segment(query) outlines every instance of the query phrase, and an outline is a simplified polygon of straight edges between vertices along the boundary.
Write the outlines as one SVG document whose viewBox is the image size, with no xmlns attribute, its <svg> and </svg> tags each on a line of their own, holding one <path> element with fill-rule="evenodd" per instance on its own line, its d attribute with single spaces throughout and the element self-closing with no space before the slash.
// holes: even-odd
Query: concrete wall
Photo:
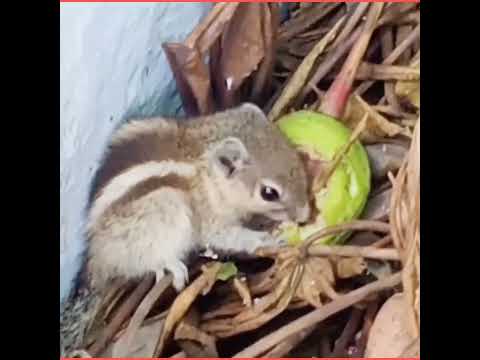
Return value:
<svg viewBox="0 0 480 360">
<path fill-rule="evenodd" d="M 61 274 L 60 295 L 61 300 L 65 297 L 79 268 L 79 256 L 84 246 L 83 226 L 84 222 L 84 210 L 87 198 L 89 184 L 96 169 L 107 139 L 113 129 L 127 116 L 173 115 L 180 110 L 180 100 L 175 93 L 174 81 L 161 47 L 162 42 L 168 41 L 183 40 L 209 9 L 209 4 L 195 3 L 61 3 L 60 8 L 61 51 L 60 66 L 60 131 L 61 145 L 60 149 L 61 177 L 60 187 L 61 197 L 60 230 L 60 270 Z"/>
</svg>

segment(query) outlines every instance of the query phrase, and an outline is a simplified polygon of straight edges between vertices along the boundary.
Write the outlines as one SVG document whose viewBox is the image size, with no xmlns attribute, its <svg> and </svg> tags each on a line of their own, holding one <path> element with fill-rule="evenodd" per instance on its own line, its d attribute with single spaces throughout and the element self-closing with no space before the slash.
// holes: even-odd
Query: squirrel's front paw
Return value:
<svg viewBox="0 0 480 360">
<path fill-rule="evenodd" d="M 187 266 L 183 263 L 183 262 L 180 261 L 170 264 L 167 265 L 166 269 L 172 273 L 173 277 L 173 282 L 172 284 L 175 289 L 177 292 L 181 292 L 189 281 L 189 275 Z"/>
</svg>

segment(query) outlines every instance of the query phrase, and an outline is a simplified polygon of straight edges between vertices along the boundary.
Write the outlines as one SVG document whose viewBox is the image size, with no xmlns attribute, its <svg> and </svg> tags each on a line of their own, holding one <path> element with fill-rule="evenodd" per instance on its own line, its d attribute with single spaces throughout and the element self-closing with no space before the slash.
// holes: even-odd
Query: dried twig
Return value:
<svg viewBox="0 0 480 360">
<path fill-rule="evenodd" d="M 382 45 L 382 55 L 385 59 L 393 50 L 394 43 L 393 42 L 393 29 L 386 29 L 381 39 Z M 389 104 L 395 109 L 401 109 L 397 98 L 395 92 L 394 84 L 391 82 L 385 82 L 384 85 L 385 97 Z"/>
<path fill-rule="evenodd" d="M 313 188 L 313 192 L 316 193 L 324 188 L 327 184 L 333 174 L 344 159 L 350 151 L 351 147 L 356 143 L 359 137 L 365 129 L 367 124 L 368 115 L 366 113 L 363 118 L 358 124 L 354 130 L 351 135 L 348 143 L 343 147 L 335 154 L 331 164 L 329 164 L 325 173 L 317 179 L 314 179 Z"/>
<path fill-rule="evenodd" d="M 382 64 L 387 65 L 392 65 L 406 49 L 410 47 L 415 40 L 419 38 L 420 34 L 420 24 L 419 24 L 395 49 L 383 60 Z M 358 86 L 354 93 L 361 95 L 364 93 L 373 85 L 374 81 L 367 81 Z"/>
<path fill-rule="evenodd" d="M 287 85 L 283 90 L 278 100 L 276 101 L 268 115 L 269 120 L 276 120 L 283 113 L 285 109 L 301 90 L 304 86 L 310 73 L 311 69 L 319 55 L 323 52 L 327 45 L 335 38 L 336 34 L 345 19 L 341 18 L 338 22 L 315 46 L 298 67 L 289 81 Z"/>
<path fill-rule="evenodd" d="M 331 316 L 367 298 L 374 293 L 396 286 L 401 282 L 401 274 L 397 273 L 389 277 L 381 280 L 379 280 L 364 286 L 338 298 L 320 308 L 309 313 L 284 326 L 261 339 L 235 355 L 231 358 L 248 358 L 257 357 L 263 354 L 290 336 L 318 323 Z"/>
<path fill-rule="evenodd" d="M 349 18 L 347 22 L 340 33 L 337 38 L 331 46 L 333 48 L 334 48 L 344 41 L 348 37 L 362 17 L 368 8 L 370 4 L 368 3 L 363 3 L 361 2 L 355 5 L 355 9 L 353 13 Z"/>
<path fill-rule="evenodd" d="M 355 76 L 355 80 L 371 80 L 380 81 L 378 80 L 389 81 L 397 80 L 404 81 L 412 81 L 419 80 L 420 76 L 420 71 L 409 66 L 399 66 L 389 65 L 375 64 L 367 62 L 360 63 L 360 65 Z M 327 76 L 327 79 L 330 79 L 330 76 Z M 397 112 L 401 112 L 398 109 Z"/>
<path fill-rule="evenodd" d="M 304 329 L 297 333 L 291 336 L 286 339 L 281 343 L 277 345 L 271 350 L 266 354 L 261 357 L 264 358 L 282 358 L 309 336 L 311 335 L 316 328 L 316 326 L 311 326 L 311 327 Z"/>
<path fill-rule="evenodd" d="M 308 88 L 304 88 L 300 94 L 297 101 L 302 103 L 306 96 L 311 90 L 311 86 L 319 83 L 328 73 L 342 57 L 344 57 L 358 39 L 361 33 L 362 28 L 358 28 L 351 34 L 349 38 L 340 44 L 333 50 L 328 53 L 325 58 L 319 66 L 309 81 L 310 87 Z"/>
<path fill-rule="evenodd" d="M 354 307 L 350 316 L 350 318 L 345 327 L 342 333 L 339 338 L 335 342 L 334 349 L 330 357 L 339 358 L 346 357 L 347 353 L 347 348 L 349 344 L 352 340 L 359 326 L 362 319 L 363 310 Z"/>
<path fill-rule="evenodd" d="M 357 220 L 349 223 L 328 227 L 317 232 L 306 238 L 302 245 L 307 249 L 316 241 L 327 236 L 344 232 L 353 231 L 371 231 L 385 233 L 390 233 L 390 225 L 383 222 L 367 220 Z"/>
<path fill-rule="evenodd" d="M 340 246 L 326 245 L 318 244 L 314 244 L 308 249 L 308 254 L 312 256 L 331 256 L 354 257 L 360 257 L 372 259 L 384 260 L 399 261 L 400 257 L 398 252 L 395 248 L 387 249 L 381 249 L 377 247 L 369 246 L 350 246 L 346 245 Z"/>
<path fill-rule="evenodd" d="M 351 355 L 355 357 L 363 357 L 368 339 L 369 334 L 376 314 L 378 310 L 379 305 L 378 301 L 373 301 L 368 304 L 367 309 L 365 313 L 364 320 L 362 328 L 360 337 L 356 343 L 356 353 Z"/>
</svg>

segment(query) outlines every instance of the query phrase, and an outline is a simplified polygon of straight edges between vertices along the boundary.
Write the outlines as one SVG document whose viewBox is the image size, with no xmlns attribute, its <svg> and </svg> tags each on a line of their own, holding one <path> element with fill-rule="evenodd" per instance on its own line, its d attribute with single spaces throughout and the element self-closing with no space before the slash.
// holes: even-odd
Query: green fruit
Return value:
<svg viewBox="0 0 480 360">
<path fill-rule="evenodd" d="M 302 241 L 307 237 L 327 226 L 333 226 L 353 220 L 360 216 L 366 203 L 370 190 L 370 180 L 371 176 L 370 167 L 366 151 L 358 140 L 350 149 L 331 176 L 325 188 L 319 191 L 315 195 L 316 206 L 320 213 L 316 222 L 296 229 L 296 226 L 287 228 L 286 233 L 290 243 L 296 244 Z M 331 161 L 337 153 L 343 149 L 349 142 L 352 132 L 340 122 L 326 115 L 310 111 L 300 111 L 286 115 L 276 122 L 280 129 L 292 143 L 298 147 L 307 148 L 314 152 L 314 156 L 326 161 Z M 319 240 L 324 243 L 341 243 L 348 234 L 342 234 L 338 236 L 327 237 Z"/>
</svg>

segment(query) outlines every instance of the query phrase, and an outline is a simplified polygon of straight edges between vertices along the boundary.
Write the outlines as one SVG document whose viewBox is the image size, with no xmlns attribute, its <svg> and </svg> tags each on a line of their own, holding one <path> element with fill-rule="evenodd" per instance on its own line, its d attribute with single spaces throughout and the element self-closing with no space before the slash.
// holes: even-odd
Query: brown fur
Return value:
<svg viewBox="0 0 480 360">
<path fill-rule="evenodd" d="M 163 187 L 169 187 L 177 189 L 184 191 L 188 191 L 191 185 L 188 180 L 175 174 L 170 174 L 163 177 L 152 177 L 145 180 L 139 183 L 130 190 L 122 197 L 112 204 L 112 208 L 116 208 L 132 202 L 141 198 L 150 193 Z"/>
<path fill-rule="evenodd" d="M 112 142 L 107 153 L 102 166 L 98 172 L 94 192 L 99 193 L 104 186 L 113 178 L 133 166 L 150 161 L 161 161 L 169 159 L 179 159 L 179 154 L 177 142 L 178 130 L 178 126 L 170 120 L 154 118 L 142 121 L 136 121 L 119 130 Z M 128 133 L 124 129 L 129 129 Z"/>
</svg>

